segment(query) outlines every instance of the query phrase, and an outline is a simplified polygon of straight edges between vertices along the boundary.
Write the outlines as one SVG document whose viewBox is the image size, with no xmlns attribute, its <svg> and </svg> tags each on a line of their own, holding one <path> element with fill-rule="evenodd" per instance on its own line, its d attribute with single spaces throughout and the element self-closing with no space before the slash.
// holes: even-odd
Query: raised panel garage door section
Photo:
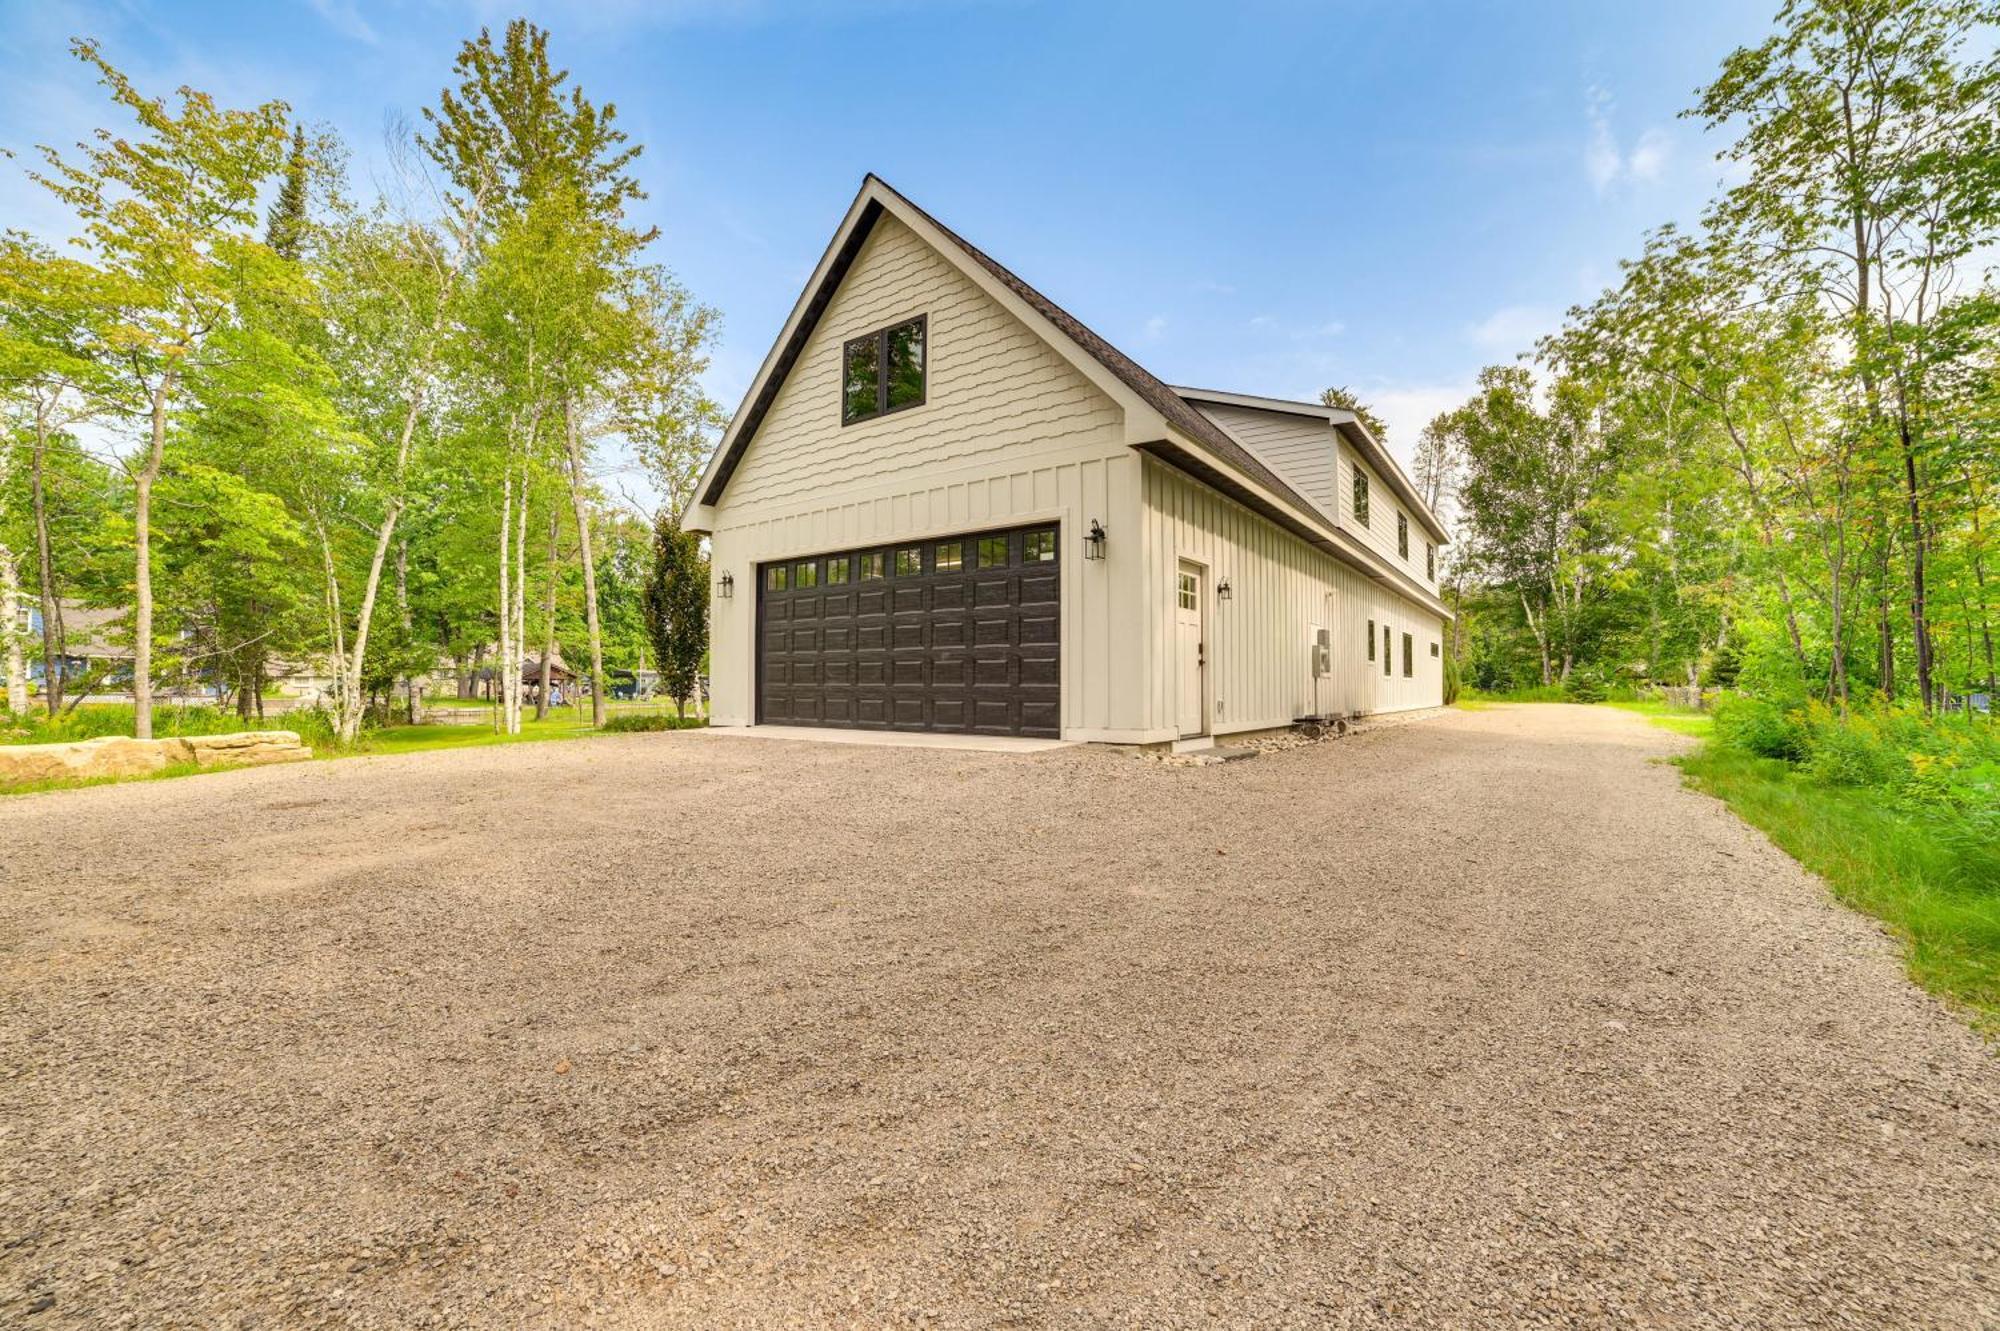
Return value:
<svg viewBox="0 0 2000 1331">
<path fill-rule="evenodd" d="M 1060 737 L 1060 580 L 1056 526 L 1039 525 L 845 551 L 758 566 L 758 720 L 774 724 Z"/>
</svg>

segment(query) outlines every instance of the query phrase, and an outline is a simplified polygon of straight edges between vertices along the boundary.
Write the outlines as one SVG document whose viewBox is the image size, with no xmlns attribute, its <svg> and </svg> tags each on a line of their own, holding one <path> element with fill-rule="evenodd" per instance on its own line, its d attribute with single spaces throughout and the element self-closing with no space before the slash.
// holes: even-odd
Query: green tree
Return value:
<svg viewBox="0 0 2000 1331">
<path fill-rule="evenodd" d="M 658 665 L 662 688 L 676 701 L 678 713 L 684 720 L 687 701 L 694 695 L 700 666 L 708 648 L 708 562 L 701 552 L 699 536 L 681 528 L 677 510 L 663 507 L 654 524 L 653 570 L 643 592 L 644 615 Z"/>
<path fill-rule="evenodd" d="M 1386 425 L 1377 414 L 1352 391 L 1344 386 L 1334 386 L 1323 390 L 1320 399 L 1323 405 L 1353 412 L 1360 422 L 1377 441 L 1386 445 L 1388 432 Z"/>
<path fill-rule="evenodd" d="M 127 462 L 134 498 L 134 693 L 136 734 L 150 739 L 153 726 L 152 500 L 191 362 L 214 333 L 230 321 L 243 270 L 263 247 L 251 233 L 259 192 L 282 160 L 286 107 L 276 101 L 247 112 L 222 109 L 206 94 L 183 88 L 176 108 L 144 95 L 103 57 L 95 43 L 81 40 L 72 46 L 79 59 L 96 69 L 113 102 L 137 123 L 133 136 L 104 131 L 70 157 L 43 147 L 44 170 L 33 177 L 73 210 L 84 226 L 84 243 L 105 276 L 110 302 L 97 332 L 119 418 L 143 421 L 143 435 Z"/>
</svg>

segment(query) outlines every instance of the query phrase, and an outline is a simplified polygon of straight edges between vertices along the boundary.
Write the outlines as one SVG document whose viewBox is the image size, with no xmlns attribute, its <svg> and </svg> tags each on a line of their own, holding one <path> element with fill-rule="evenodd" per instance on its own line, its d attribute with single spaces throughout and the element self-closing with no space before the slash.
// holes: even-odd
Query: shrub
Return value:
<svg viewBox="0 0 2000 1331">
<path fill-rule="evenodd" d="M 1715 735 L 1719 745 L 1752 755 L 1798 763 L 1808 755 L 1809 747 L 1805 729 L 1798 717 L 1769 702 L 1746 697 L 1728 697 L 1716 709 Z"/>
<path fill-rule="evenodd" d="M 1816 780 L 1832 785 L 1860 787 L 1884 784 L 1892 778 L 1898 765 L 1896 754 L 1882 746 L 1867 728 L 1842 722 L 1837 718 L 1809 713 L 1810 720 L 1806 732 L 1809 751 L 1804 762 L 1805 771 Z"/>
<path fill-rule="evenodd" d="M 1444 656 L 1442 682 L 1442 700 L 1447 706 L 1456 702 L 1460 693 L 1460 669 L 1455 655 L 1448 653 Z"/>
<path fill-rule="evenodd" d="M 704 727 L 707 723 L 699 718 L 688 718 L 683 720 L 673 715 L 662 713 L 644 713 L 616 716 L 610 718 L 603 727 L 604 731 L 622 733 L 666 731 Z"/>
</svg>

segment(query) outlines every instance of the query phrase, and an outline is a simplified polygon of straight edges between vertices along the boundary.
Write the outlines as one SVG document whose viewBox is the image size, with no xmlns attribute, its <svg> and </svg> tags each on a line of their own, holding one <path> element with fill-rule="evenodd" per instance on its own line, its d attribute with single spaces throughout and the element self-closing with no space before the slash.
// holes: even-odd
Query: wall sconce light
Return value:
<svg viewBox="0 0 2000 1331">
<path fill-rule="evenodd" d="M 723 599 L 733 599 L 734 580 L 733 574 L 725 572 L 719 580 L 717 585 L 719 597 Z"/>
<path fill-rule="evenodd" d="M 1233 590 L 1230 581 L 1225 577 L 1217 583 L 1216 593 L 1219 600 L 1224 602 L 1231 601 L 1233 594 Z"/>
<path fill-rule="evenodd" d="M 1084 552 L 1086 559 L 1095 560 L 1103 560 L 1107 535 L 1105 529 L 1097 519 L 1092 519 L 1089 530 L 1085 537 Z"/>
</svg>

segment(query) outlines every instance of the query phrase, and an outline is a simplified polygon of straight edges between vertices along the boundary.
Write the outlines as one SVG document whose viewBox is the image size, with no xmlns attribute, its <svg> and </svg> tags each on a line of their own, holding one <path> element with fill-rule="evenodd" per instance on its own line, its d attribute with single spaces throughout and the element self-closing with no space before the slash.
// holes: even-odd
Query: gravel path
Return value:
<svg viewBox="0 0 2000 1331">
<path fill-rule="evenodd" d="M 2000 1324 L 2000 1060 L 1903 977 L 1892 944 L 1656 757 L 1684 741 L 1611 709 L 1540 707 L 1462 713 L 1225 766 L 1177 769 L 1098 749 L 1025 756 L 840 747 L 673 733 L 319 764 L 0 800 L 0 1324 L 40 1326 L 1281 1326 L 1992 1327 Z"/>
</svg>

